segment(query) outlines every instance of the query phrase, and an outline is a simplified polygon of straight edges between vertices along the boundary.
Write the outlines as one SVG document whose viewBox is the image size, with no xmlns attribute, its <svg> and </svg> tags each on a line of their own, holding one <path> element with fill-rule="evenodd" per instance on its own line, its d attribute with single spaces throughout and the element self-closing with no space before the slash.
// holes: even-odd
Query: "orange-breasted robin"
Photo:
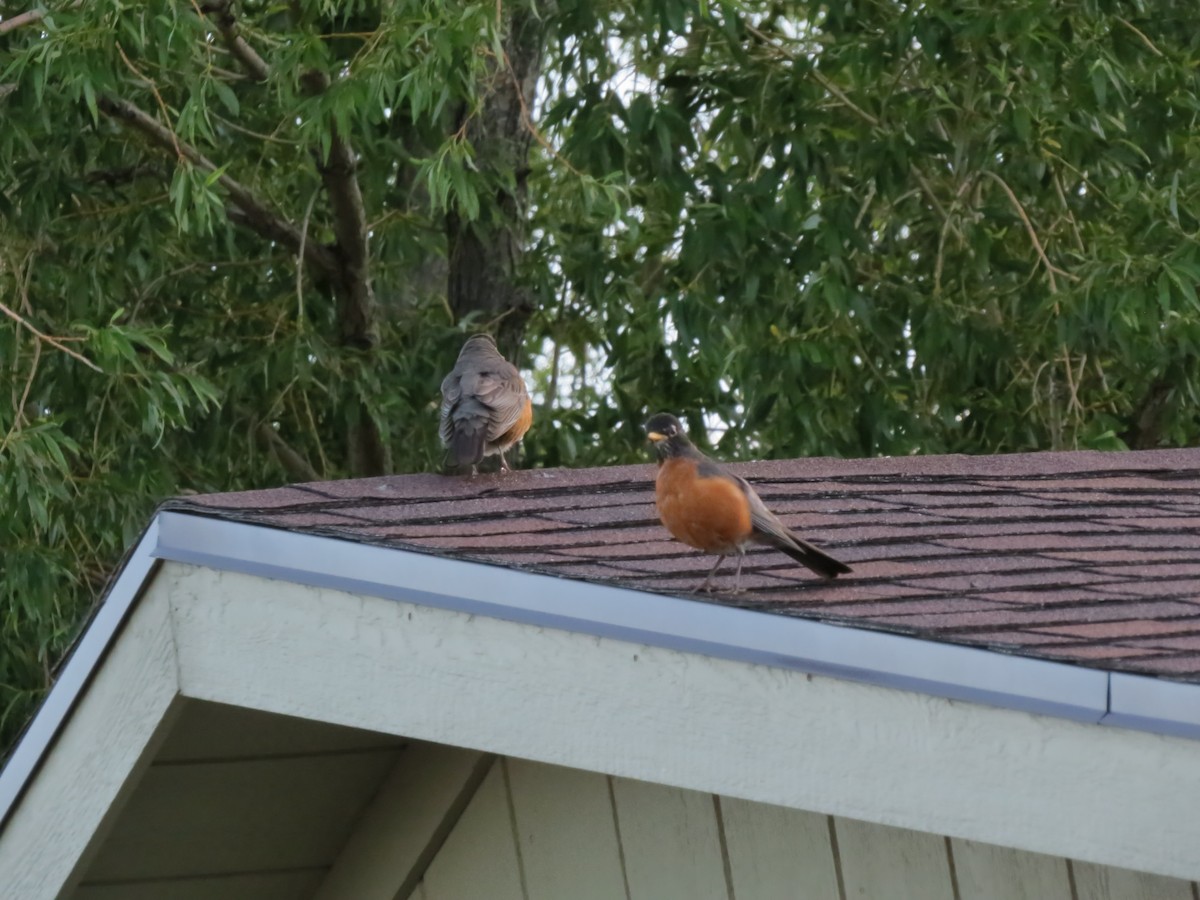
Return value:
<svg viewBox="0 0 1200 900">
<path fill-rule="evenodd" d="M 440 438 L 448 453 L 447 464 L 455 469 L 469 465 L 473 475 L 485 455 L 499 454 L 501 471 L 510 471 L 503 453 L 522 439 L 532 423 L 532 403 L 525 383 L 517 369 L 498 352 L 493 338 L 485 334 L 478 334 L 469 338 L 462 347 L 456 363 L 441 385 L 443 399 L 440 418 Z"/>
<path fill-rule="evenodd" d="M 851 571 L 850 567 L 797 536 L 768 509 L 747 481 L 729 472 L 700 452 L 684 434 L 679 419 L 664 413 L 653 416 L 644 426 L 657 451 L 656 505 L 661 521 L 675 538 L 692 547 L 719 556 L 701 589 L 710 591 L 713 577 L 726 556 L 737 554 L 734 592 L 740 591 L 740 576 L 746 548 L 751 543 L 771 545 L 828 580 Z"/>
</svg>

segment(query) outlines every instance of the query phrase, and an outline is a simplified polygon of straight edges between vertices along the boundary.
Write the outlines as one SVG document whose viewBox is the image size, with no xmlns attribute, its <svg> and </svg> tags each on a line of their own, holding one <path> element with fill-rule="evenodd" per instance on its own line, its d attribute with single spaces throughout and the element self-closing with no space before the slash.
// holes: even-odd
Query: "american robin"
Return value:
<svg viewBox="0 0 1200 900">
<path fill-rule="evenodd" d="M 736 554 L 735 592 L 740 591 L 740 576 L 747 544 L 758 543 L 773 546 L 828 580 L 852 570 L 848 566 L 795 535 L 765 505 L 747 481 L 727 471 L 701 453 L 684 434 L 679 420 L 671 414 L 654 415 L 644 426 L 657 451 L 656 505 L 661 521 L 676 539 L 692 547 L 719 556 L 701 589 L 710 591 L 713 576 L 726 556 Z"/>
<path fill-rule="evenodd" d="M 456 363 L 441 385 L 443 400 L 440 419 L 440 438 L 448 453 L 448 465 L 457 468 L 469 465 L 473 475 L 485 455 L 500 454 L 500 471 L 510 471 L 503 453 L 520 441 L 532 423 L 532 404 L 524 381 L 516 368 L 499 353 L 492 336 L 477 334 L 469 338 L 462 347 Z"/>
</svg>

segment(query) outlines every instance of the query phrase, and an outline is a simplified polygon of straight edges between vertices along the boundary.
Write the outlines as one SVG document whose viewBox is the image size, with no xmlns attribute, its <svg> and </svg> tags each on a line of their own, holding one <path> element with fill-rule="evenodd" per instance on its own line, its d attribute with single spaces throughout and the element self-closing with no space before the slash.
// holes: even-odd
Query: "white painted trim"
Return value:
<svg viewBox="0 0 1200 900">
<path fill-rule="evenodd" d="M 107 654 L 82 693 L 81 701 L 69 716 L 0 834 L 0 862 L 5 896 L 33 900 L 68 895 L 104 839 L 179 709 L 176 659 L 167 597 L 150 593 L 137 606 L 122 631 L 122 638 Z"/>
<path fill-rule="evenodd" d="M 1108 711 L 1108 673 L 1098 670 L 896 635 L 549 576 L 485 564 L 166 511 L 159 514 L 159 542 L 154 552 L 159 558 L 407 602 L 676 649 L 699 654 L 780 667 L 1098 723 Z"/>
<path fill-rule="evenodd" d="M 1187 879 L 1200 878 L 1200 741 L 1093 725 L 670 649 L 277 580 L 168 562 L 157 577 L 172 599 L 182 691 L 189 696 L 733 797 Z M 496 600 L 515 600 L 504 589 L 528 584 L 495 579 Z M 408 581 L 407 557 L 393 557 L 395 581 Z"/>
<path fill-rule="evenodd" d="M 0 773 L 0 834 L 28 782 L 51 745 L 126 619 L 133 604 L 140 595 L 157 563 L 152 551 L 158 542 L 158 519 L 154 518 L 145 531 L 66 662 L 62 666 L 55 683 Z"/>
</svg>

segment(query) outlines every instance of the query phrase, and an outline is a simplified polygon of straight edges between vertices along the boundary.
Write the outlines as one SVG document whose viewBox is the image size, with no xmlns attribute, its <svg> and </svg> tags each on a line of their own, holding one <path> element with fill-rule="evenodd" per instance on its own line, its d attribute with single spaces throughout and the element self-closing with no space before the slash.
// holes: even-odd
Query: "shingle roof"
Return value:
<svg viewBox="0 0 1200 900">
<path fill-rule="evenodd" d="M 575 579 L 616 583 L 642 590 L 694 596 L 697 600 L 984 647 L 1100 668 L 1200 682 L 1200 449 L 1121 453 L 1079 452 L 845 460 L 820 458 L 731 465 L 789 525 L 854 567 L 854 574 L 824 583 L 772 548 L 754 549 L 745 562 L 742 594 L 691 595 L 714 560 L 673 541 L 654 515 L 652 465 L 572 470 L 533 470 L 468 478 L 414 475 L 298 485 L 263 491 L 206 495 L 171 501 L 167 508 L 251 523 L 470 559 Z M 728 562 L 718 588 L 732 588 L 732 566 Z"/>
</svg>

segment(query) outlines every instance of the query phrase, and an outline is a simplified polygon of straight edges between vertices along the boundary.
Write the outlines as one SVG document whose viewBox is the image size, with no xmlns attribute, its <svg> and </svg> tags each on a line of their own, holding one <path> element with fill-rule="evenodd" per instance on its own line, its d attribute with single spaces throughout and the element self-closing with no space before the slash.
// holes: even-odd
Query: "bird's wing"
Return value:
<svg viewBox="0 0 1200 900">
<path fill-rule="evenodd" d="M 494 442 L 512 429 L 524 412 L 529 399 L 525 383 L 517 369 L 506 361 L 500 359 L 486 371 L 480 372 L 472 385 L 474 397 L 491 410 L 487 439 Z"/>
<path fill-rule="evenodd" d="M 443 398 L 440 411 L 439 435 L 443 445 L 448 446 L 453 438 L 454 426 L 454 420 L 453 413 L 462 398 L 462 389 L 461 374 L 457 366 L 444 379 L 441 386 L 441 390 Z"/>
<path fill-rule="evenodd" d="M 770 511 L 745 479 L 730 475 L 740 484 L 749 502 L 751 514 L 752 535 L 755 540 L 772 545 L 823 577 L 829 579 L 852 571 L 849 566 L 796 535 L 775 514 Z"/>
<path fill-rule="evenodd" d="M 733 479 L 740 487 L 747 498 L 750 508 L 752 530 L 768 540 L 774 539 L 787 545 L 796 546 L 797 539 L 778 517 L 768 509 L 749 483 L 745 479 L 730 473 L 725 473 L 727 477 Z"/>
</svg>

